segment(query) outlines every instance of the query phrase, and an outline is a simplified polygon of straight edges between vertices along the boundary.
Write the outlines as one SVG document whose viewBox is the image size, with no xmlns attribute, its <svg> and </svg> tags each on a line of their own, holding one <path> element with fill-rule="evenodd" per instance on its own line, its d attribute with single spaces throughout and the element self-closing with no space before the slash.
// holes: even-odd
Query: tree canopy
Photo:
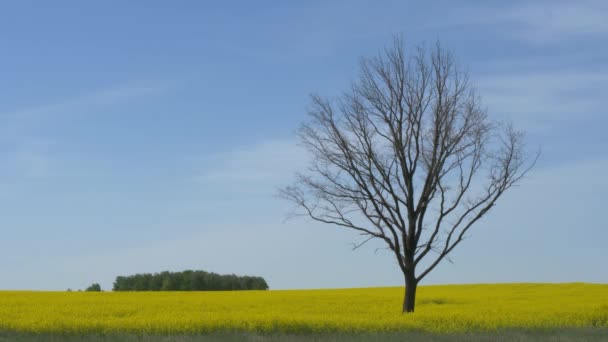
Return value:
<svg viewBox="0 0 608 342">
<path fill-rule="evenodd" d="M 118 276 L 113 286 L 113 291 L 208 291 L 231 290 L 266 290 L 269 288 L 264 278 L 256 276 L 221 275 L 216 273 L 197 270 L 187 270 L 182 272 L 171 272 L 167 271 L 151 274 L 149 273 L 137 274 L 129 276 Z"/>
</svg>

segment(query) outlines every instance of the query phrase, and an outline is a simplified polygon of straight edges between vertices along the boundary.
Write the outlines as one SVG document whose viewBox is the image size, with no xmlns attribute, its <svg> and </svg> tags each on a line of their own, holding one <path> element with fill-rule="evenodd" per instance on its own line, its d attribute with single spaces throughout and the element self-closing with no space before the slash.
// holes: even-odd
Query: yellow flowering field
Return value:
<svg viewBox="0 0 608 342">
<path fill-rule="evenodd" d="M 223 331 L 240 331 L 262 333 L 352 332 L 421 330 L 435 332 L 486 331 L 509 328 L 608 327 L 608 285 L 574 283 L 570 284 L 507 284 L 420 286 L 418 290 L 416 313 L 407 316 L 400 313 L 403 289 L 398 287 L 356 289 L 212 292 L 46 292 L 0 291 L 0 331 L 44 333 L 118 333 L 184 334 Z"/>
</svg>

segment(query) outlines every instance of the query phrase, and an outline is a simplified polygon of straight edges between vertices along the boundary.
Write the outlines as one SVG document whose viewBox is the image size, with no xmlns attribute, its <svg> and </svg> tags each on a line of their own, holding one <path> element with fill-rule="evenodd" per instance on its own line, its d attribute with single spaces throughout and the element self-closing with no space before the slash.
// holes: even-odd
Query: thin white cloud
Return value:
<svg viewBox="0 0 608 342">
<path fill-rule="evenodd" d="M 234 184 L 238 186 L 245 184 L 266 186 L 270 183 L 280 184 L 289 180 L 294 171 L 302 169 L 306 165 L 307 159 L 305 151 L 297 145 L 296 140 L 270 140 L 247 146 L 243 146 L 205 159 L 203 170 L 194 177 L 195 181 L 207 184 L 211 183 Z"/>
<path fill-rule="evenodd" d="M 568 39 L 574 39 L 586 36 L 606 35 L 608 31 L 608 1 L 575 1 L 563 2 L 553 1 L 547 2 L 507 3 L 503 6 L 487 6 L 463 7 L 458 10 L 452 11 L 449 16 L 440 18 L 428 24 L 428 28 L 448 28 L 488 26 L 497 29 L 500 35 L 532 43 L 558 43 Z"/>
<path fill-rule="evenodd" d="M 517 34 L 523 39 L 535 42 L 557 42 L 567 38 L 576 38 L 577 36 L 588 35 L 604 34 L 608 33 L 608 7 L 605 1 L 600 2 L 596 1 L 578 1 L 574 2 L 527 5 L 519 8 L 516 7 L 503 13 L 503 18 L 509 21 L 516 23 L 518 28 Z"/>
<path fill-rule="evenodd" d="M 21 145 L 16 152 L 14 156 L 14 162 L 12 167 L 16 168 L 17 172 L 26 178 L 45 178 L 52 170 L 55 159 L 49 154 L 48 150 L 53 143 L 49 141 L 33 140 Z"/>
<path fill-rule="evenodd" d="M 172 84 L 168 82 L 150 81 L 141 81 L 118 85 L 111 87 L 76 96 L 70 99 L 56 102 L 29 107 L 7 113 L 1 116 L 5 120 L 16 120 L 37 119 L 44 116 L 60 114 L 74 111 L 85 108 L 114 105 L 134 98 L 150 95 L 157 94 L 167 90 Z"/>
<path fill-rule="evenodd" d="M 566 122 L 605 115 L 604 101 L 601 94 L 596 90 L 606 88 L 608 84 L 608 71 L 589 72 L 559 71 L 549 71 L 533 73 L 511 73 L 501 72 L 474 78 L 484 101 L 491 113 L 517 121 L 524 121 L 527 127 L 533 130 L 543 130 L 558 122 Z"/>
<path fill-rule="evenodd" d="M 140 81 L 123 84 L 79 95 L 70 99 L 24 108 L 6 113 L 0 115 L 0 146 L 4 150 L 0 158 L 8 168 L 9 173 L 17 174 L 21 177 L 30 178 L 43 178 L 52 173 L 52 169 L 60 163 L 52 152 L 55 147 L 52 140 L 39 134 L 32 134 L 32 127 L 39 127 L 44 125 L 46 121 L 60 116 L 73 115 L 98 108 L 116 105 L 129 101 L 135 98 L 149 96 L 161 93 L 173 86 L 173 82 L 149 81 Z"/>
</svg>

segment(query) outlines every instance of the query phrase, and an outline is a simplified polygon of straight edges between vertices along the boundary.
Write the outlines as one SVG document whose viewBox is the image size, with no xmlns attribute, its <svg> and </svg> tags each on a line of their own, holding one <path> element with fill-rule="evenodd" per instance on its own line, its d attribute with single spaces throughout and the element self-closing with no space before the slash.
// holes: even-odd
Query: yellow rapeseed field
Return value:
<svg viewBox="0 0 608 342">
<path fill-rule="evenodd" d="M 356 289 L 272 291 L 212 292 L 140 292 L 134 293 L 38 292 L 10 291 L 0 292 L 0 331 L 54 333 L 155 333 L 166 334 L 223 331 L 280 332 L 330 332 L 395 331 L 413 329 L 437 332 L 485 331 L 503 328 L 604 327 L 608 327 L 608 285 L 577 284 L 515 284 L 420 286 L 418 292 L 416 313 L 404 316 L 400 312 L 403 289 L 395 287 Z"/>
</svg>

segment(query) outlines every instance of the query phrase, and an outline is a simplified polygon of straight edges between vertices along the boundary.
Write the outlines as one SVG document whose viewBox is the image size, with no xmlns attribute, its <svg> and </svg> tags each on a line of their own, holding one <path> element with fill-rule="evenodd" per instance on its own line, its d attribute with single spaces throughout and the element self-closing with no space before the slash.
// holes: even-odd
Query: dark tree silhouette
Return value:
<svg viewBox="0 0 608 342">
<path fill-rule="evenodd" d="M 502 194 L 519 181 L 534 164 L 537 158 L 528 159 L 523 148 L 523 133 L 514 129 L 510 124 L 500 124 L 489 119 L 465 71 L 455 61 L 453 55 L 438 44 L 431 49 L 420 47 L 408 54 L 401 39 L 396 37 L 393 45 L 374 58 L 362 60 L 359 78 L 345 94 L 331 100 L 313 94 L 309 121 L 303 124 L 298 133 L 302 144 L 313 156 L 308 172 L 298 174 L 296 183 L 280 190 L 280 195 L 296 204 L 296 215 L 306 215 L 315 220 L 352 229 L 365 235 L 365 240 L 355 248 L 372 239 L 381 239 L 394 255 L 405 279 L 404 312 L 414 312 L 417 285 L 430 272 L 465 238 L 468 230 L 493 207 Z"/>
<path fill-rule="evenodd" d="M 86 288 L 85 291 L 88 292 L 100 292 L 102 291 L 101 286 L 97 283 L 93 283 L 93 284 Z"/>
</svg>

